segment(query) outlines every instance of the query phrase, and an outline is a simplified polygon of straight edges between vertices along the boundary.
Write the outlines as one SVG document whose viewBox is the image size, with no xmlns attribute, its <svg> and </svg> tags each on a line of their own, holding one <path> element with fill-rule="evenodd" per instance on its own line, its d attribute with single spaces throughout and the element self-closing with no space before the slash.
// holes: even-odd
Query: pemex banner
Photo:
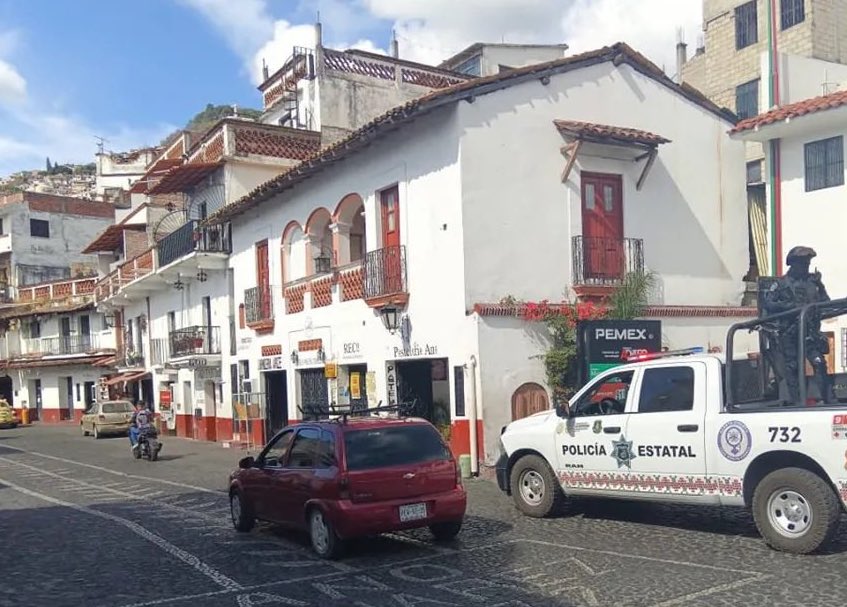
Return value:
<svg viewBox="0 0 847 607">
<path fill-rule="evenodd" d="M 628 356 L 657 352 L 661 351 L 661 321 L 653 320 L 593 320 L 578 322 L 576 327 L 577 339 L 577 351 L 579 364 L 580 386 L 603 371 L 626 363 Z"/>
</svg>

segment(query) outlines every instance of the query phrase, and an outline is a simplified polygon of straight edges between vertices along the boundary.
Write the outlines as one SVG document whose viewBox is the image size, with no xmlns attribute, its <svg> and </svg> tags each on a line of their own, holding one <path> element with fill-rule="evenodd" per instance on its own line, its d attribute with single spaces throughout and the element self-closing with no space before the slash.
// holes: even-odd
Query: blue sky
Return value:
<svg viewBox="0 0 847 607">
<path fill-rule="evenodd" d="M 156 143 L 209 103 L 236 103 L 241 106 L 261 107 L 257 88 L 263 58 L 273 70 L 285 60 L 294 44 L 312 46 L 315 15 L 320 11 L 325 44 L 336 48 L 359 47 L 381 53 L 388 48 L 392 30 L 397 32 L 402 57 L 434 63 L 478 40 L 552 43 L 567 42 L 575 52 L 625 39 L 661 64 L 672 59 L 677 27 L 684 27 L 692 46 L 699 29 L 700 1 L 696 0 L 671 0 L 641 0 L 643 18 L 621 17 L 632 0 L 144 0 L 140 2 L 109 0 L 0 0 L 0 176 L 20 169 L 43 168 L 46 155 L 58 162 L 90 162 L 96 149 L 94 134 L 107 138 L 107 148 L 119 150 Z M 665 15 L 657 24 L 656 12 Z M 664 10 L 649 10 L 651 4 Z"/>
</svg>

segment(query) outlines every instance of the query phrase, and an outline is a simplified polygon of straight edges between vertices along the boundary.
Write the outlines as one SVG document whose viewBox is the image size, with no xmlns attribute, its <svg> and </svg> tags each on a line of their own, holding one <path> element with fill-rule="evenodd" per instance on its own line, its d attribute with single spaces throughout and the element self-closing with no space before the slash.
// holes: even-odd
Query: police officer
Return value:
<svg viewBox="0 0 847 607">
<path fill-rule="evenodd" d="M 812 303 L 829 302 L 830 298 L 822 282 L 820 272 L 809 273 L 811 261 L 817 254 L 812 248 L 804 246 L 795 246 L 787 253 L 786 262 L 789 268 L 785 275 L 776 280 L 764 295 L 764 308 L 770 315 L 798 308 Z M 828 341 L 821 331 L 821 321 L 819 315 L 811 311 L 807 316 L 805 332 L 805 355 L 814 370 L 821 397 L 826 403 L 834 400 L 830 378 L 827 373 L 826 362 L 824 357 L 829 351 Z M 786 317 L 777 321 L 777 346 L 783 355 L 784 365 L 784 374 L 790 397 L 795 404 L 799 399 L 798 375 L 799 371 L 798 348 L 799 314 L 795 317 Z"/>
</svg>

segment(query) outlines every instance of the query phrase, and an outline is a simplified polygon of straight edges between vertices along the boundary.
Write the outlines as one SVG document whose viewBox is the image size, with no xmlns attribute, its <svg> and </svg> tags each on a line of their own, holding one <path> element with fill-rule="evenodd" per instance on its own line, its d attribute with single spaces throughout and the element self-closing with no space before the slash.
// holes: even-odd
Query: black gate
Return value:
<svg viewBox="0 0 847 607">
<path fill-rule="evenodd" d="M 329 415 L 329 397 L 327 383 L 323 369 L 312 369 L 300 371 L 300 397 L 301 403 L 300 407 L 304 420 L 310 420 L 327 419 Z"/>
</svg>

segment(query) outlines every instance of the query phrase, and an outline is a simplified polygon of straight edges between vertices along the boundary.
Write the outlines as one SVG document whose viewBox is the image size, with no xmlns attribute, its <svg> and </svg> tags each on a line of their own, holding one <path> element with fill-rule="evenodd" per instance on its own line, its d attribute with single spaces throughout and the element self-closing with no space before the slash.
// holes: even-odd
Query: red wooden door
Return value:
<svg viewBox="0 0 847 607">
<path fill-rule="evenodd" d="M 270 318 L 270 302 L 269 265 L 269 259 L 268 242 L 264 241 L 256 244 L 257 283 L 258 289 L 259 309 L 262 320 Z"/>
<path fill-rule="evenodd" d="M 400 237 L 399 192 L 398 187 L 395 186 L 381 192 L 381 214 L 382 236 L 383 294 L 397 293 L 402 291 L 402 263 L 400 246 L 401 242 Z"/>
<path fill-rule="evenodd" d="M 623 278 L 625 257 L 624 246 L 622 196 L 622 180 L 620 175 L 582 173 L 581 178 L 583 252 L 583 266 L 584 278 L 589 282 L 603 282 Z"/>
</svg>

